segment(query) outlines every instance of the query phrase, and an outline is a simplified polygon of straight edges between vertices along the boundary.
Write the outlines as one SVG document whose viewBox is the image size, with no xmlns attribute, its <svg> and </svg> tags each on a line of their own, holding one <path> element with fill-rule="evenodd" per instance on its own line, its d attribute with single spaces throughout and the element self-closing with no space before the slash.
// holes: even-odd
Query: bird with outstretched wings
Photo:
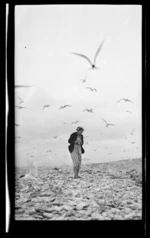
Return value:
<svg viewBox="0 0 150 238">
<path fill-rule="evenodd" d="M 45 105 L 43 106 L 43 110 L 46 108 L 48 108 L 52 105 L 47 104 L 49 105 Z"/>
<path fill-rule="evenodd" d="M 95 54 L 93 64 L 91 61 L 87 56 L 79 53 L 71 53 L 74 54 L 83 58 L 87 60 L 91 66 L 90 70 L 91 69 L 98 69 L 98 67 L 96 65 L 96 61 L 97 57 L 99 54 L 101 50 L 105 40 L 105 38 L 101 43 L 97 50 Z"/>
<path fill-rule="evenodd" d="M 134 103 L 132 101 L 126 98 L 123 98 L 117 101 L 119 103 L 121 101 L 129 102 Z"/>
<path fill-rule="evenodd" d="M 67 107 L 71 107 L 71 105 L 65 105 L 63 106 L 62 106 L 58 109 L 63 109 Z"/>
<path fill-rule="evenodd" d="M 97 89 L 89 87 L 85 87 L 88 89 L 92 92 L 94 91 L 97 92 Z"/>
<path fill-rule="evenodd" d="M 106 119 L 100 118 L 105 122 L 106 126 L 106 127 L 111 126 L 117 126 L 115 124 L 109 123 L 105 120 Z"/>
</svg>

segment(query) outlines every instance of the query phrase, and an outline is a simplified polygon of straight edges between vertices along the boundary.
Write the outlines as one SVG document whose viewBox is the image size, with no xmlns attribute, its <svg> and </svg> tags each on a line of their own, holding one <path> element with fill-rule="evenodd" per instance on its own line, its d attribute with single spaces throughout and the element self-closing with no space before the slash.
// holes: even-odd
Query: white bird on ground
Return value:
<svg viewBox="0 0 150 238">
<path fill-rule="evenodd" d="M 29 163 L 27 167 L 28 173 L 25 175 L 20 176 L 20 179 L 22 177 L 24 179 L 37 179 L 37 163 L 34 161 L 33 161 Z"/>
<path fill-rule="evenodd" d="M 102 118 L 101 119 L 106 123 L 106 127 L 111 126 L 117 126 L 115 124 L 107 123 L 107 121 Z"/>
<path fill-rule="evenodd" d="M 91 61 L 88 57 L 82 54 L 78 53 L 71 53 L 76 55 L 82 57 L 88 61 L 90 63 L 91 67 L 90 69 L 98 69 L 98 67 L 96 67 L 95 63 L 96 65 L 96 61 L 97 57 L 101 50 L 104 42 L 104 40 L 103 40 L 97 50 L 95 54 L 93 64 Z"/>
</svg>

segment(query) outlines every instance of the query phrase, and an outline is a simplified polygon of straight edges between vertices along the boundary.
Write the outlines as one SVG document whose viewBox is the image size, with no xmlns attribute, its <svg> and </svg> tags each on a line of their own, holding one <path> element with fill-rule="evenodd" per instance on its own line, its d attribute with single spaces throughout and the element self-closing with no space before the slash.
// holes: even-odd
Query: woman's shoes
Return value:
<svg viewBox="0 0 150 238">
<path fill-rule="evenodd" d="M 80 176 L 74 176 L 74 179 L 81 178 Z"/>
</svg>

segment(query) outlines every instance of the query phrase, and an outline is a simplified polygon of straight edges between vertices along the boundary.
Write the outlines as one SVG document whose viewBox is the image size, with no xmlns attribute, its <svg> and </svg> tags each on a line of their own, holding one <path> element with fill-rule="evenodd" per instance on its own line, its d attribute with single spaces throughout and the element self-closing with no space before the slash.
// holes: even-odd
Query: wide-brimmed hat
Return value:
<svg viewBox="0 0 150 238">
<path fill-rule="evenodd" d="M 84 131 L 84 128 L 82 127 L 77 127 L 77 129 L 75 130 L 80 131 L 80 130 Z"/>
</svg>

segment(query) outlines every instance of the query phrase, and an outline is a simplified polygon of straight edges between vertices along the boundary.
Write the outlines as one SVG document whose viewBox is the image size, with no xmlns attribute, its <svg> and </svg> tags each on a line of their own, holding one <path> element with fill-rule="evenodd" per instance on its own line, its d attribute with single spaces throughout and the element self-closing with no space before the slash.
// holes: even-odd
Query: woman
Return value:
<svg viewBox="0 0 150 238">
<path fill-rule="evenodd" d="M 67 141 L 71 144 L 68 147 L 70 154 L 71 152 L 71 157 L 73 161 L 73 165 L 74 177 L 75 179 L 80 177 L 78 176 L 81 164 L 81 161 L 82 153 L 84 153 L 84 150 L 82 146 L 84 142 L 82 132 L 83 134 L 84 129 L 82 127 L 78 127 L 76 130 L 78 131 L 71 134 L 69 140 Z"/>
</svg>

